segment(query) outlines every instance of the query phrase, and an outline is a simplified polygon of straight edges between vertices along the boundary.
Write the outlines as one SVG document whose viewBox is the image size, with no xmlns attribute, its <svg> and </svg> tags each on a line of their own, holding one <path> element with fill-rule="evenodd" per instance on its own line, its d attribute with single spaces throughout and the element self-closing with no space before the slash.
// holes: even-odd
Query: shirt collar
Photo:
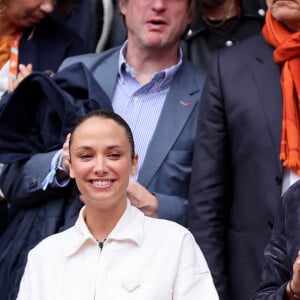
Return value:
<svg viewBox="0 0 300 300">
<path fill-rule="evenodd" d="M 143 241 L 144 226 L 144 222 L 145 216 L 141 211 L 134 207 L 130 203 L 127 199 L 127 205 L 125 210 L 123 214 L 112 231 L 109 235 L 106 240 L 126 241 L 130 241 L 134 243 L 138 246 L 141 246 Z M 73 228 L 73 232 L 74 234 L 72 240 L 68 243 L 64 252 L 64 257 L 68 258 L 74 254 L 82 248 L 80 247 L 91 245 L 97 245 L 98 243 L 94 236 L 92 235 L 87 226 L 84 219 L 85 211 L 85 206 L 80 211 L 79 216 Z"/>
<path fill-rule="evenodd" d="M 160 80 L 160 82 L 159 89 L 162 90 L 164 88 L 168 88 L 170 85 L 172 81 L 174 76 L 182 64 L 183 54 L 182 50 L 183 49 L 179 48 L 179 60 L 177 64 L 158 72 L 154 73 L 154 74 L 151 81 L 149 82 Z M 133 78 L 135 78 L 134 72 L 134 68 L 127 63 L 125 59 L 125 53 L 127 46 L 128 41 L 125 41 L 120 50 L 119 58 L 118 71 L 119 77 L 121 80 L 126 80 L 126 76 L 130 76 Z M 157 87 L 157 83 L 155 86 Z"/>
</svg>

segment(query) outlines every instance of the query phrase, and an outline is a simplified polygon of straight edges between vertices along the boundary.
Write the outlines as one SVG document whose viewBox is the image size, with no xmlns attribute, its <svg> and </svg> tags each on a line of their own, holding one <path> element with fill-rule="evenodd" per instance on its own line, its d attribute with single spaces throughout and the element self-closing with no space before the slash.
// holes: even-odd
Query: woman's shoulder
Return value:
<svg viewBox="0 0 300 300">
<path fill-rule="evenodd" d="M 191 232 L 186 228 L 183 226 L 173 221 L 162 219 L 153 218 L 145 216 L 145 230 L 148 234 L 152 233 L 158 238 L 159 238 L 177 241 L 181 241 L 185 238 L 189 236 L 192 236 Z"/>
<path fill-rule="evenodd" d="M 61 256 L 65 248 L 70 242 L 74 233 L 73 231 L 73 227 L 61 232 L 53 234 L 47 237 L 38 243 L 29 253 L 30 256 L 41 257 L 41 258 L 45 256 L 51 255 L 52 257 L 57 256 Z"/>
</svg>

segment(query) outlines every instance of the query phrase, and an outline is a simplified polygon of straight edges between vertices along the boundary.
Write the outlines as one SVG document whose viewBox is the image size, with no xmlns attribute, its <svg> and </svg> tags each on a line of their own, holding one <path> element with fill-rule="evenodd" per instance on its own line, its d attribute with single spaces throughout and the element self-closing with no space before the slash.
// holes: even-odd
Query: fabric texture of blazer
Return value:
<svg viewBox="0 0 300 300">
<path fill-rule="evenodd" d="M 214 278 L 221 300 L 246 300 L 253 294 L 258 284 L 263 263 L 263 252 L 271 234 L 275 214 L 281 197 L 283 169 L 279 157 L 281 136 L 282 100 L 280 81 L 280 69 L 273 61 L 273 48 L 264 41 L 260 34 L 230 48 L 219 51 L 212 63 L 204 88 L 200 104 L 199 122 L 195 146 L 189 201 L 188 218 L 190 228 L 206 257 Z"/>
</svg>

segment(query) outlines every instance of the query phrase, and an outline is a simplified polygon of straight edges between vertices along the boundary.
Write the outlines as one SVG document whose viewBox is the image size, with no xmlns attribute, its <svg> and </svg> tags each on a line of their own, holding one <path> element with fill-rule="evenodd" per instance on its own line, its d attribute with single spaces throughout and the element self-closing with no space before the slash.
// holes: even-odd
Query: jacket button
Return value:
<svg viewBox="0 0 300 300">
<path fill-rule="evenodd" d="M 277 176 L 276 175 L 275 180 L 278 185 L 281 185 L 282 183 L 282 178 L 279 176 Z"/>
<path fill-rule="evenodd" d="M 263 9 L 259 9 L 258 11 L 258 15 L 261 16 L 265 16 L 265 10 Z"/>
<path fill-rule="evenodd" d="M 227 40 L 225 44 L 227 48 L 228 47 L 231 47 L 233 45 L 233 41 L 229 40 Z"/>
</svg>

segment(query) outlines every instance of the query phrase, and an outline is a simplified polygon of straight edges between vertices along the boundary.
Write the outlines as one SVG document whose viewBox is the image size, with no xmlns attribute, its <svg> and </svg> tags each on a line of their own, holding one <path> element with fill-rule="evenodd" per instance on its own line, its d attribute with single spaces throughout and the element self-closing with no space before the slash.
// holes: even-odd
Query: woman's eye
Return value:
<svg viewBox="0 0 300 300">
<path fill-rule="evenodd" d="M 85 154 L 84 155 L 80 155 L 80 158 L 84 160 L 88 160 L 87 159 L 91 158 L 91 155 Z"/>
<path fill-rule="evenodd" d="M 120 157 L 120 154 L 116 153 L 112 153 L 107 156 L 113 159 L 116 159 Z"/>
</svg>

